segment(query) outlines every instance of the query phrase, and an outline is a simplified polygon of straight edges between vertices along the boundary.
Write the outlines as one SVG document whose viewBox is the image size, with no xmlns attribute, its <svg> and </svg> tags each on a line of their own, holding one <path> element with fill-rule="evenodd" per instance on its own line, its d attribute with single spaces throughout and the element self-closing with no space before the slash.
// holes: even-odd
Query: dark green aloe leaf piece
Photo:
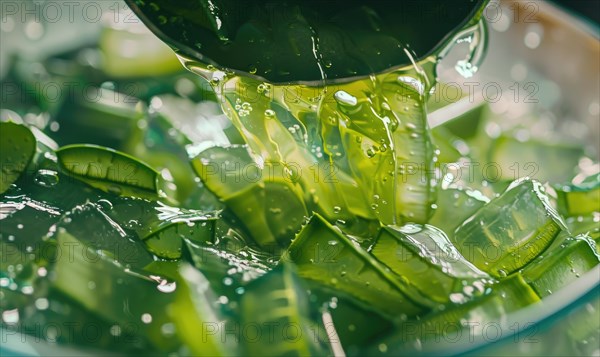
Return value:
<svg viewBox="0 0 600 357">
<path fill-rule="evenodd" d="M 314 323 L 310 320 L 309 297 L 305 289 L 301 284 L 293 266 L 288 263 L 283 263 L 278 267 L 250 284 L 243 295 L 241 301 L 241 326 L 257 325 L 262 331 L 265 327 L 272 328 L 268 335 L 262 334 L 261 338 L 255 339 L 250 335 L 242 334 L 245 353 L 249 355 L 292 356 L 322 355 L 328 352 L 321 347 L 314 331 Z M 295 333 L 286 333 L 290 326 L 294 326 Z"/>
<path fill-rule="evenodd" d="M 197 220 L 180 221 L 176 221 L 167 225 L 144 238 L 144 242 L 151 253 L 159 257 L 167 259 L 177 259 L 181 257 L 183 245 L 183 239 L 187 238 L 194 242 L 209 242 L 213 240 L 214 230 L 214 222 L 215 218 L 210 219 L 206 219 L 205 216 L 200 217 L 196 216 Z"/>
<path fill-rule="evenodd" d="M 464 257 L 480 269 L 495 277 L 503 277 L 523 267 L 546 249 L 562 229 L 567 229 L 561 217 L 551 205 L 542 184 L 536 180 L 525 179 L 516 181 L 501 195 L 485 205 L 458 227 L 450 238 Z"/>
<path fill-rule="evenodd" d="M 371 251 L 376 258 L 387 266 L 396 274 L 398 279 L 402 279 L 418 289 L 422 295 L 440 303 L 464 303 L 484 293 L 484 287 L 490 280 L 488 275 L 471 264 L 461 255 L 442 231 L 432 225 L 424 225 L 408 224 L 401 227 L 393 226 L 384 227 Z"/>
<path fill-rule="evenodd" d="M 47 234 L 51 226 L 59 221 L 63 212 L 63 209 L 52 204 L 37 200 L 23 194 L 12 196 L 7 194 L 0 201 L 0 239 L 9 241 L 13 241 L 24 251 L 27 246 L 34 246 L 39 243 L 40 239 Z"/>
<path fill-rule="evenodd" d="M 138 353 L 149 347 L 144 337 L 138 335 L 133 326 L 121 326 L 117 333 L 114 321 L 107 321 L 89 312 L 81 306 L 72 302 L 69 298 L 55 289 L 49 289 L 53 275 L 53 266 L 50 261 L 55 262 L 57 254 L 69 254 L 74 251 L 74 246 L 70 244 L 57 251 L 55 241 L 40 242 L 29 251 L 25 251 L 14 242 L 0 241 L 0 287 L 2 291 L 0 302 L 0 310 L 6 311 L 6 316 L 2 323 L 3 327 L 15 332 L 21 332 L 28 335 L 20 336 L 22 342 L 43 340 L 61 345 L 78 345 L 86 348 L 103 349 L 119 352 L 127 351 Z M 54 334 L 52 327 L 68 327 L 70 332 Z M 88 334 L 90 326 L 94 326 L 94 336 Z M 11 316 L 18 316 L 18 322 L 11 321 Z M 90 254 L 89 258 L 96 257 Z"/>
<path fill-rule="evenodd" d="M 154 346 L 155 350 L 164 353 L 175 351 L 183 343 L 188 346 L 194 355 L 222 355 L 225 347 L 215 336 L 197 337 L 197 327 L 211 325 L 218 326 L 222 319 L 212 305 L 216 300 L 211 294 L 208 281 L 197 271 L 188 265 L 184 265 L 178 270 L 179 276 L 175 279 L 167 279 L 154 273 L 135 272 L 127 268 L 112 254 L 93 249 L 60 228 L 57 234 L 58 245 L 64 253 L 69 247 L 71 254 L 57 254 L 52 287 L 62 292 L 94 314 L 114 323 L 121 329 L 127 327 L 146 339 Z"/>
<path fill-rule="evenodd" d="M 600 212 L 600 174 L 595 174 L 587 177 L 579 184 L 559 185 L 554 186 L 558 196 L 558 208 L 560 213 L 566 216 L 576 216 L 590 214 L 594 212 Z"/>
<path fill-rule="evenodd" d="M 238 343 L 235 338 L 224 338 L 222 333 L 230 321 L 226 320 L 218 306 L 225 303 L 221 299 L 217 300 L 211 286 L 211 282 L 200 272 L 188 264 L 182 264 L 179 270 L 180 279 L 177 280 L 177 289 L 174 302 L 170 305 L 168 316 L 172 319 L 177 335 L 188 348 L 192 356 L 205 356 L 209 357 L 223 355 L 239 355 L 238 348 Z"/>
<path fill-rule="evenodd" d="M 434 305 L 427 297 L 420 295 L 416 289 L 394 276 L 392 272 L 364 250 L 359 245 L 342 234 L 339 228 L 332 226 L 319 215 L 314 214 L 309 222 L 295 238 L 282 260 L 294 262 L 298 268 L 298 272 L 301 277 L 310 280 L 335 288 L 354 297 L 360 301 L 389 316 L 398 316 L 402 314 L 412 316 L 426 312 Z"/>
<path fill-rule="evenodd" d="M 272 269 L 276 262 L 272 254 L 246 245 L 240 236 L 229 231 L 228 235 L 216 237 L 218 242 L 211 244 L 192 241 L 188 239 L 184 239 L 184 254 L 183 259 L 190 262 L 207 277 L 211 283 L 211 287 L 219 296 L 223 296 L 232 302 L 227 308 L 228 314 L 235 317 L 239 316 L 239 300 L 247 288 L 248 284 L 259 278 Z"/>
<path fill-rule="evenodd" d="M 30 248 L 31 252 L 28 252 L 16 242 L 12 241 L 6 241 L 3 239 L 0 243 L 0 275 L 2 292 L 7 293 L 1 300 L 0 305 L 4 311 L 17 308 L 23 308 L 28 304 L 33 303 L 31 295 L 37 290 L 36 282 L 40 278 L 37 272 L 38 268 L 44 265 L 36 261 L 35 254 L 31 245 Z"/>
<path fill-rule="evenodd" d="M 533 287 L 540 297 L 545 297 L 557 291 L 575 280 L 581 275 L 595 267 L 600 261 L 600 257 L 596 249 L 596 243 L 587 236 L 583 235 L 567 239 L 558 246 L 554 246 L 543 254 L 543 256 L 539 256 L 522 270 L 522 274 L 524 278 Z"/>
<path fill-rule="evenodd" d="M 264 265 L 258 264 L 236 252 L 223 250 L 209 246 L 205 246 L 189 240 L 184 240 L 184 250 L 186 258 L 211 281 L 211 287 L 218 293 L 227 297 L 231 300 L 237 300 L 248 284 L 266 273 L 271 268 Z"/>
<path fill-rule="evenodd" d="M 143 241 L 150 252 L 158 257 L 166 259 L 177 259 L 181 257 L 183 244 L 182 239 L 189 239 L 196 242 L 213 242 L 215 223 L 219 216 L 219 212 L 211 212 L 181 208 L 167 205 L 159 201 L 150 201 L 129 197 L 121 197 L 112 200 L 111 207 L 107 212 L 110 217 Z"/>
<path fill-rule="evenodd" d="M 373 344 L 366 354 L 372 356 L 402 353 L 408 355 L 437 355 L 447 353 L 447 349 L 453 347 L 457 344 L 469 344 L 482 337 L 482 333 L 488 326 L 493 325 L 499 329 L 506 329 L 510 327 L 505 317 L 510 313 L 540 301 L 539 297 L 532 288 L 528 285 L 520 274 L 516 273 L 487 290 L 486 295 L 463 305 L 452 306 L 444 309 L 439 309 L 418 321 L 410 320 L 400 322 L 396 330 L 390 335 Z"/>
<path fill-rule="evenodd" d="M 130 271 L 121 263 L 117 257 L 105 252 L 94 250 L 62 229 L 58 229 L 57 242 L 63 254 L 57 254 L 56 263 L 54 270 L 55 277 L 52 287 L 60 291 L 93 313 L 120 326 L 134 326 L 140 335 L 146 338 L 160 351 L 170 351 L 177 347 L 178 341 L 176 336 L 161 333 L 161 326 L 170 322 L 165 312 L 165 307 L 174 300 L 172 294 L 175 289 L 175 283 L 159 279 L 155 282 L 150 278 Z M 149 315 L 151 320 L 148 324 L 143 322 L 144 313 Z"/>
<path fill-rule="evenodd" d="M 177 226 L 172 229 L 167 231 L 161 231 L 154 234 L 144 241 L 145 244 L 149 252 L 163 259 L 178 259 L 181 257 L 183 244 L 178 227 L 180 226 Z"/>
<path fill-rule="evenodd" d="M 77 206 L 63 216 L 61 220 L 54 229 L 53 235 L 56 235 L 57 229 L 62 229 L 71 235 L 75 237 L 84 244 L 96 250 L 106 251 L 128 267 L 141 268 L 150 263 L 153 259 L 152 255 L 148 253 L 142 242 L 133 235 L 128 233 L 123 225 L 111 218 L 106 212 L 101 203 L 96 203 L 88 202 Z M 89 230 L 91 226 L 94 230 Z"/>
<path fill-rule="evenodd" d="M 109 148 L 93 145 L 70 145 L 61 148 L 56 152 L 61 169 L 71 176 L 103 191 L 125 196 L 157 198 L 160 193 L 159 181 L 160 177 L 159 173 L 144 163 L 131 156 Z"/>
<path fill-rule="evenodd" d="M 43 346 L 44 353 L 48 354 L 63 355 L 64 349 L 82 351 L 110 351 L 115 354 L 138 355 L 144 355 L 156 351 L 156 347 L 152 346 L 145 337 L 140 335 L 136 325 L 128 324 L 121 325 L 113 321 L 108 321 L 95 314 L 91 314 L 86 308 L 72 301 L 70 297 L 55 289 L 51 289 L 47 294 L 38 296 L 32 295 L 26 296 L 33 299 L 32 303 L 19 310 L 19 324 L 9 326 L 10 331 L 22 331 L 24 335 L 14 336 L 25 342 Z M 45 344 L 58 347 L 58 350 L 47 350 Z M 6 295 L 15 294 L 11 291 L 5 291 Z"/>
<path fill-rule="evenodd" d="M 153 202 L 153 209 L 149 216 L 139 217 L 140 221 L 135 230 L 141 239 L 145 240 L 158 233 L 167 233 L 172 230 L 178 231 L 190 240 L 197 242 L 209 242 L 213 240 L 216 219 L 218 221 L 220 212 L 195 210 L 169 206 L 161 202 Z M 188 226 L 187 231 L 181 226 Z"/>
<path fill-rule="evenodd" d="M 36 148 L 36 140 L 30 129 L 23 125 L 16 124 L 12 122 L 0 122 L 0 194 L 6 192 L 9 188 L 21 175 L 25 170 L 35 154 Z"/>
</svg>

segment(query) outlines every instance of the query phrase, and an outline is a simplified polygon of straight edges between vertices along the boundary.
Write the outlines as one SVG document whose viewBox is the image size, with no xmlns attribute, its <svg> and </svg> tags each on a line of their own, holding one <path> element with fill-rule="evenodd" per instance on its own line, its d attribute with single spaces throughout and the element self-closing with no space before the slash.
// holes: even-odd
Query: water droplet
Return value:
<svg viewBox="0 0 600 357">
<path fill-rule="evenodd" d="M 141 317 L 142 322 L 146 324 L 148 324 L 152 322 L 152 315 L 148 313 L 144 313 Z"/>
<path fill-rule="evenodd" d="M 105 199 L 101 199 L 97 201 L 98 205 L 103 209 L 109 211 L 107 210 L 112 210 L 113 206 L 111 202 Z"/>
<path fill-rule="evenodd" d="M 524 38 L 524 45 L 531 49 L 535 49 L 539 47 L 541 43 L 543 38 L 544 28 L 539 24 L 533 24 L 528 27 L 527 32 Z"/>
<path fill-rule="evenodd" d="M 334 213 L 339 214 L 341 211 L 341 207 L 337 206 L 334 206 L 333 209 Z"/>
<path fill-rule="evenodd" d="M 4 310 L 2 313 L 2 319 L 7 325 L 11 325 L 16 324 L 19 322 L 19 313 L 18 309 L 14 309 L 10 310 Z"/>
<path fill-rule="evenodd" d="M 450 294 L 449 299 L 450 297 L 450 301 L 457 304 L 461 304 L 465 302 L 466 301 L 465 296 L 461 293 L 452 293 L 454 294 Z"/>
<path fill-rule="evenodd" d="M 41 22 L 39 21 L 38 21 L 31 20 L 26 22 L 24 29 L 25 35 L 31 40 L 38 40 L 44 36 L 44 28 Z"/>
<path fill-rule="evenodd" d="M 36 172 L 36 174 L 34 178 L 34 182 L 40 186 L 45 187 L 51 187 L 56 185 L 59 181 L 59 177 L 57 172 L 53 170 L 52 170 L 41 169 Z"/>
<path fill-rule="evenodd" d="M 341 90 L 336 92 L 335 91 L 334 98 L 340 105 L 344 106 L 348 106 L 352 107 L 357 105 L 358 101 L 357 98 L 348 93 L 344 91 Z"/>
<path fill-rule="evenodd" d="M 408 85 L 412 87 L 421 95 L 423 95 L 425 86 L 424 85 L 421 81 L 415 78 L 408 76 L 399 76 L 397 79 L 398 82 L 401 83 Z M 411 96 L 407 96 L 408 99 Z"/>
<path fill-rule="evenodd" d="M 173 282 L 169 283 L 165 280 L 162 280 L 160 284 L 157 287 L 158 290 L 164 293 L 171 293 L 175 291 L 176 289 L 176 282 Z"/>
<path fill-rule="evenodd" d="M 468 61 L 464 60 L 461 60 L 456 63 L 455 69 L 459 74 L 465 78 L 469 78 L 473 77 L 476 72 L 477 72 L 479 68 L 475 65 Z"/>
<path fill-rule="evenodd" d="M 274 118 L 276 114 L 275 111 L 274 111 L 270 109 L 266 109 L 264 113 L 265 117 L 270 118 Z"/>
<path fill-rule="evenodd" d="M 121 332 L 121 327 L 117 325 L 114 325 L 110 327 L 110 334 L 113 336 L 120 336 L 122 331 Z"/>
<path fill-rule="evenodd" d="M 49 306 L 49 301 L 45 298 L 38 298 L 37 300 L 36 298 L 35 305 L 36 309 L 40 310 L 46 310 Z"/>
</svg>

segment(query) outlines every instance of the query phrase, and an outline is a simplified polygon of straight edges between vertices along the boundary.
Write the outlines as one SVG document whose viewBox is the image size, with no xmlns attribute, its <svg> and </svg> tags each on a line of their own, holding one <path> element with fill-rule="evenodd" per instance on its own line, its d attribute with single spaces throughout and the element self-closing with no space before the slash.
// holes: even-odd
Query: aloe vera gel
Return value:
<svg viewBox="0 0 600 357">
<path fill-rule="evenodd" d="M 442 342 L 454 341 L 467 349 L 493 327 L 508 333 L 512 314 L 542 303 L 597 268 L 600 212 L 598 165 L 581 145 L 521 140 L 511 130 L 489 135 L 502 121 L 485 104 L 455 118 L 450 110 L 444 124 L 431 128 L 427 113 L 452 104 L 432 95 L 444 87 L 436 74 L 439 62 L 457 41 L 469 43 L 468 56 L 454 66 L 466 78 L 476 73 L 485 50 L 484 1 L 416 2 L 362 1 L 131 1 L 127 3 L 147 26 L 175 51 L 159 50 L 145 63 L 149 48 L 118 57 L 121 27 L 105 28 L 95 48 L 49 56 L 33 66 L 21 58 L 8 74 L 26 89 L 35 79 L 26 68 L 46 71 L 48 78 L 89 83 L 98 100 L 83 97 L 55 104 L 39 94 L 23 102 L 3 102 L 0 126 L 0 300 L 3 333 L 26 340 L 128 355 L 226 356 L 233 355 L 323 355 L 348 356 L 450 352 Z M 460 170 L 442 170 L 440 165 L 499 164 L 510 168 L 524 150 L 546 168 L 543 175 L 459 178 Z M 569 354 L 586 354 L 600 325 L 592 318 L 568 332 L 559 351 Z M 112 58 L 102 65 L 84 64 L 95 49 Z M 149 34 L 139 29 L 126 33 L 126 41 L 146 41 Z M 560 169 L 553 173 L 553 158 L 560 157 Z M 132 68 L 132 60 L 149 65 Z M 125 84 L 137 89 L 126 93 Z"/>
</svg>

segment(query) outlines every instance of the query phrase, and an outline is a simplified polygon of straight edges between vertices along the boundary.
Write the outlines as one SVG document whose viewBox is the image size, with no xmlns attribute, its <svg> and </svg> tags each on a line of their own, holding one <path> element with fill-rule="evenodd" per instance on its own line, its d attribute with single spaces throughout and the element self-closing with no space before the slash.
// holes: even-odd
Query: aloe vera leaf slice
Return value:
<svg viewBox="0 0 600 357">
<path fill-rule="evenodd" d="M 427 311 L 431 308 L 433 303 L 427 298 L 421 295 L 410 286 L 397 279 L 388 269 L 354 242 L 342 234 L 339 229 L 332 226 L 318 214 L 314 214 L 308 223 L 296 237 L 281 260 L 294 262 L 298 268 L 298 274 L 303 278 L 334 287 L 360 300 L 389 315 L 398 315 L 402 314 L 413 316 Z"/>
<path fill-rule="evenodd" d="M 554 247 L 538 257 L 523 269 L 522 274 L 525 279 L 534 289 L 541 298 L 545 297 L 562 288 L 578 278 L 582 274 L 592 269 L 600 262 L 600 258 L 596 249 L 596 244 L 588 236 L 577 236 L 567 239 L 558 246 Z"/>
<path fill-rule="evenodd" d="M 561 230 L 567 230 L 566 225 L 555 209 L 551 206 L 542 184 L 537 181 L 529 179 L 514 181 L 505 192 L 485 205 L 458 227 L 450 238 L 464 257 L 480 269 L 495 277 L 503 277 L 523 267 L 546 249 Z"/>
<path fill-rule="evenodd" d="M 429 225 L 408 224 L 401 227 L 395 226 L 387 226 L 382 229 L 371 252 L 377 259 L 387 266 L 397 275 L 398 279 L 403 279 L 416 288 L 425 296 L 438 303 L 458 302 L 463 303 L 471 299 L 478 294 L 483 294 L 485 284 L 490 281 L 489 276 L 468 262 L 456 249 L 444 233 L 436 227 Z"/>
<path fill-rule="evenodd" d="M 36 140 L 32 132 L 26 126 L 17 124 L 12 122 L 0 122 L 0 194 L 6 192 L 10 187 L 23 173 L 34 156 L 36 149 Z"/>
<path fill-rule="evenodd" d="M 600 212 L 600 173 L 586 177 L 580 184 L 560 185 L 555 185 L 554 187 L 557 193 L 558 210 L 562 214 L 568 217 L 590 214 L 594 212 Z"/>
<path fill-rule="evenodd" d="M 246 353 L 250 355 L 263 355 L 267 350 L 269 355 L 313 355 L 325 352 L 315 337 L 313 323 L 310 318 L 309 297 L 290 263 L 284 263 L 249 285 L 241 299 L 241 326 L 259 326 L 262 337 L 253 341 L 248 334 L 245 340 Z M 273 328 L 267 339 L 264 330 L 267 326 Z M 285 333 L 289 326 L 294 326 L 295 333 Z"/>
<path fill-rule="evenodd" d="M 120 195 L 149 198 L 157 198 L 160 193 L 159 181 L 160 177 L 159 173 L 144 163 L 128 155 L 109 148 L 93 145 L 81 144 L 62 147 L 56 152 L 61 169 L 71 176 L 103 191 Z"/>
</svg>

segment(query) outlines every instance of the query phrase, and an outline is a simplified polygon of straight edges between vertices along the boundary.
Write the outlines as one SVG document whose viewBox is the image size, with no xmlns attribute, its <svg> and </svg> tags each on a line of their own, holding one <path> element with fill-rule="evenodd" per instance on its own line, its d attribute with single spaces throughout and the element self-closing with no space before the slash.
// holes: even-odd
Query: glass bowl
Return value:
<svg viewBox="0 0 600 357">
<path fill-rule="evenodd" d="M 488 53 L 479 71 L 474 77 L 467 79 L 457 76 L 452 65 L 464 55 L 458 45 L 439 66 L 439 76 L 446 83 L 455 83 L 462 89 L 471 91 L 468 99 L 434 111 L 430 116 L 430 124 L 434 127 L 486 101 L 495 114 L 507 116 L 507 126 L 513 121 L 519 121 L 533 112 L 541 130 L 550 125 L 551 131 L 567 138 L 586 142 L 588 155 L 598 159 L 600 136 L 600 47 L 598 27 L 550 3 L 542 1 L 504 1 L 492 1 L 485 13 L 489 29 Z M 467 335 L 444 340 L 423 350 L 410 351 L 427 355 L 455 355 L 459 354 L 480 355 L 600 355 L 600 265 L 563 289 L 546 298 L 542 302 L 505 316 L 503 322 L 479 335 Z M 5 76 L 12 56 L 18 54 L 35 58 L 40 52 L 51 53 L 53 46 L 70 46 L 74 49 L 98 40 L 100 29 L 99 21 L 81 18 L 82 14 L 76 11 L 74 20 L 64 15 L 60 21 L 45 24 L 44 42 L 38 42 L 39 26 L 32 22 L 20 23 L 3 17 L 0 79 Z M 51 344 L 36 338 L 1 328 L 2 356 L 60 355 L 65 356 L 106 356 L 107 352 Z M 124 9 L 125 4 L 118 2 L 99 2 L 101 11 L 108 12 L 114 7 Z M 575 340 L 572 330 L 579 330 Z M 403 351 L 387 351 L 396 354 Z"/>
</svg>

